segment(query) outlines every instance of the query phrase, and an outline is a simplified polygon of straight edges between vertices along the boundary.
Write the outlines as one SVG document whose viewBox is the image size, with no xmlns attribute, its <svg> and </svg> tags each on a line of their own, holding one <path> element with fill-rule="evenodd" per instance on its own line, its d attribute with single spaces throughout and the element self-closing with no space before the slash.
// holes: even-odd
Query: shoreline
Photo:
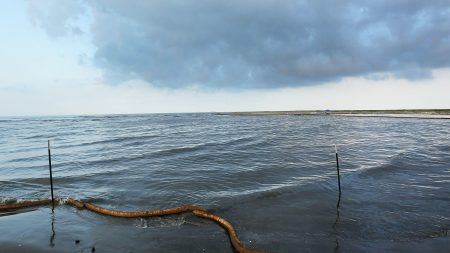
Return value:
<svg viewBox="0 0 450 253">
<path fill-rule="evenodd" d="M 432 119 L 450 119 L 450 109 L 419 109 L 415 110 L 337 110 L 333 111 L 329 110 L 308 110 L 286 111 L 258 111 L 236 112 L 226 112 L 216 113 L 216 115 L 241 116 L 333 116 L 356 117 L 372 117 L 395 118 L 409 118 Z"/>
</svg>

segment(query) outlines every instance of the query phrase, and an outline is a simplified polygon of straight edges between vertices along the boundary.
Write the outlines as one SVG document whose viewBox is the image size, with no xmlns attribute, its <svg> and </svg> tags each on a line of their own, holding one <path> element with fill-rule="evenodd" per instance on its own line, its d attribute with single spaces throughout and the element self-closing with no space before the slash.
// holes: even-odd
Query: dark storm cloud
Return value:
<svg viewBox="0 0 450 253">
<path fill-rule="evenodd" d="M 194 0 L 172 1 L 167 0 L 141 1 L 98 0 L 85 2 L 92 9 L 93 21 L 92 28 L 93 42 L 97 48 L 94 60 L 112 80 L 143 79 L 157 86 L 170 87 L 181 87 L 196 85 L 204 87 L 243 88 L 259 87 L 264 88 L 318 84 L 351 76 L 364 76 L 369 78 L 379 73 L 388 73 L 397 78 L 418 79 L 431 77 L 431 69 L 450 66 L 450 1 L 399 0 L 393 1 L 349 1 L 243 0 Z"/>
</svg>

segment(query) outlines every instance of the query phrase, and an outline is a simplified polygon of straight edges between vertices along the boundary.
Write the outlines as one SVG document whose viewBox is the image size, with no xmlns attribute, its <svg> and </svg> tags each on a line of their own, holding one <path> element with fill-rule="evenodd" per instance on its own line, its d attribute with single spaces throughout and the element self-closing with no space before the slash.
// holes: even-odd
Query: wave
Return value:
<svg viewBox="0 0 450 253">
<path fill-rule="evenodd" d="M 35 135 L 29 136 L 22 138 L 26 140 L 39 139 L 52 139 L 58 136 L 55 134 L 37 134 Z M 75 134 L 73 133 L 64 133 L 67 134 Z"/>
<path fill-rule="evenodd" d="M 30 156 L 18 158 L 11 159 L 7 162 L 15 163 L 20 162 L 27 162 L 39 160 L 45 161 L 44 160 L 48 159 L 48 155 L 33 155 L 35 156 Z M 39 167 L 41 167 L 40 165 Z"/>
<path fill-rule="evenodd" d="M 33 201 L 42 200 L 42 198 L 23 198 L 5 197 L 0 197 L 0 204 L 11 204 L 22 203 L 28 201 Z"/>
<path fill-rule="evenodd" d="M 446 152 L 450 152 L 450 145 L 439 145 L 441 146 L 437 146 L 437 148 L 439 151 Z"/>
<path fill-rule="evenodd" d="M 178 155 L 185 154 L 194 153 L 201 150 L 208 150 L 209 147 L 214 147 L 226 145 L 234 145 L 238 144 L 247 143 L 255 139 L 252 137 L 244 137 L 246 138 L 241 138 L 229 140 L 224 142 L 218 142 L 202 143 L 186 146 L 177 146 L 170 148 L 152 151 L 145 153 L 137 155 L 127 156 L 119 156 L 106 159 L 99 159 L 91 161 L 82 161 L 82 163 L 93 165 L 100 165 L 112 163 L 117 162 L 129 162 L 137 160 L 153 159 L 154 158 L 168 157 L 169 158 Z M 137 137 L 136 137 L 136 139 L 142 139 Z"/>
<path fill-rule="evenodd" d="M 102 180 L 101 175 L 108 175 L 113 176 L 123 174 L 124 169 L 103 169 L 100 171 L 96 170 L 88 171 L 79 171 L 73 172 L 75 171 L 67 172 L 71 175 L 62 176 L 58 171 L 53 171 L 53 179 L 55 183 L 64 184 L 68 184 L 80 182 L 89 177 L 89 181 L 94 184 L 97 183 L 101 183 Z M 21 185 L 36 186 L 49 185 L 49 175 L 41 176 L 43 175 L 38 175 L 34 177 L 30 176 L 23 178 L 15 178 L 12 180 L 2 182 L 6 182 Z"/>
<path fill-rule="evenodd" d="M 95 141 L 79 143 L 78 144 L 62 145 L 57 146 L 54 148 L 63 148 L 80 147 L 92 145 L 104 144 L 115 143 L 120 143 L 128 141 L 137 140 L 143 141 L 144 140 L 160 137 L 160 135 L 157 135 L 153 134 L 151 135 L 130 136 L 124 136 L 108 139 Z"/>
<path fill-rule="evenodd" d="M 60 168 L 70 166 L 77 164 L 77 167 L 83 166 L 108 165 L 112 163 L 123 162 L 127 163 L 137 160 L 153 159 L 163 157 L 170 157 L 182 154 L 193 153 L 202 150 L 207 150 L 208 148 L 224 146 L 234 146 L 243 144 L 246 145 L 257 145 L 261 142 L 254 142 L 256 137 L 250 136 L 242 137 L 219 142 L 200 143 L 188 146 L 181 146 L 158 150 L 135 155 L 127 155 L 129 156 L 121 155 L 105 159 L 97 156 L 97 159 L 76 161 L 54 162 L 54 167 Z M 158 135 L 151 134 L 153 135 L 131 136 L 125 136 L 109 139 L 76 144 L 55 146 L 54 149 L 58 149 L 78 147 L 93 145 L 115 143 L 121 143 L 122 146 L 129 146 L 142 145 L 146 140 L 161 137 Z M 31 164 L 28 166 L 21 166 L 21 168 L 28 169 L 40 168 L 46 165 L 33 165 L 32 162 L 47 160 L 47 154 L 35 155 L 24 157 L 15 158 L 8 161 L 10 163 L 14 163 L 27 162 Z M 32 151 L 40 149 L 39 147 L 29 147 L 26 151 Z M 35 137 L 44 135 L 36 135 Z M 25 150 L 20 150 L 18 151 L 22 152 Z"/>
<path fill-rule="evenodd" d="M 377 166 L 367 168 L 360 171 L 360 174 L 364 176 L 376 176 L 382 174 L 396 172 L 406 169 L 404 167 L 398 166 L 394 164 L 388 163 L 390 164 L 385 164 Z"/>
</svg>

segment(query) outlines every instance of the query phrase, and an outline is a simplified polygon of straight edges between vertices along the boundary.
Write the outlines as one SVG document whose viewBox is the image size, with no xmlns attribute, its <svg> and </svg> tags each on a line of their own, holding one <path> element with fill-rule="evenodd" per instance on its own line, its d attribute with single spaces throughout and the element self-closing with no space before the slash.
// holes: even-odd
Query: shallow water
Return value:
<svg viewBox="0 0 450 253">
<path fill-rule="evenodd" d="M 49 197 L 47 139 L 51 140 L 55 194 L 87 200 L 106 207 L 124 210 L 160 209 L 188 203 L 203 206 L 233 223 L 243 244 L 255 248 L 278 252 L 434 252 L 447 250 L 450 240 L 450 120 L 428 119 L 362 118 L 331 116 L 228 116 L 209 114 L 153 114 L 146 115 L 73 116 L 61 117 L 0 118 L 0 201 L 7 202 Z M 99 252 L 232 252 L 227 236 L 219 226 L 188 214 L 155 219 L 119 219 L 102 216 L 60 205 L 53 216 L 48 206 L 0 216 L 0 245 L 17 250 L 24 245 L 57 252 L 89 252 L 94 245 Z M 336 210 L 337 190 L 334 144 L 338 145 L 342 177 L 342 194 L 340 208 Z"/>
</svg>

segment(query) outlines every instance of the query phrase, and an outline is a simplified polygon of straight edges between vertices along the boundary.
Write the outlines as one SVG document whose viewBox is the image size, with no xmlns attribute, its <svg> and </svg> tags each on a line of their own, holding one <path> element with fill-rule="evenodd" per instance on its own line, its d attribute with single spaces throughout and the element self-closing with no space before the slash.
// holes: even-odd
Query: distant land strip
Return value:
<svg viewBox="0 0 450 253">
<path fill-rule="evenodd" d="M 306 110 L 284 111 L 259 111 L 237 112 L 225 112 L 215 113 L 218 115 L 248 116 L 281 116 L 285 115 L 290 116 L 339 116 L 364 117 L 380 117 L 403 118 L 418 118 L 441 119 L 450 119 L 450 109 L 399 109 L 395 110 Z"/>
</svg>

